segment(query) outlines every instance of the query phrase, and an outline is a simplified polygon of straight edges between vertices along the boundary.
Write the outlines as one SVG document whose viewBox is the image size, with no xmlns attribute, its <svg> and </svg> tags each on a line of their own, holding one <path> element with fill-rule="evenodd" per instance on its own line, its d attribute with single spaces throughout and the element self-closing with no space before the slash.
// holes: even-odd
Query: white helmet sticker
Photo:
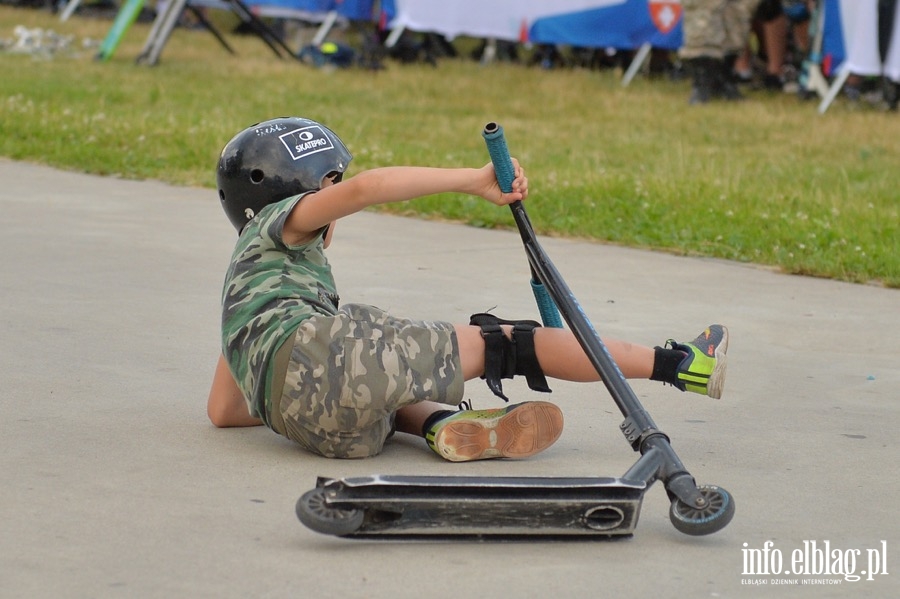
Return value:
<svg viewBox="0 0 900 599">
<path fill-rule="evenodd" d="M 279 138 L 285 146 L 291 155 L 293 160 L 297 160 L 306 156 L 319 152 L 329 150 L 334 148 L 332 141 L 321 126 L 317 125 L 311 125 L 280 135 Z"/>
</svg>

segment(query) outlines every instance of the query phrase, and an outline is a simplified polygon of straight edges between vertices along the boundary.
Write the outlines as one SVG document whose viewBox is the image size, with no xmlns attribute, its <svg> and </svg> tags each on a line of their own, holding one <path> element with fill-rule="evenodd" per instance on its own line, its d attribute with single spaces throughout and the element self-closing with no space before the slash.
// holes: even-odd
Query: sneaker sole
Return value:
<svg viewBox="0 0 900 599">
<path fill-rule="evenodd" d="M 714 399 L 720 399 L 723 393 L 727 368 L 727 358 L 726 354 L 728 347 L 729 337 L 727 328 L 723 327 L 723 339 L 716 349 L 715 355 L 716 361 L 716 366 L 711 374 L 707 384 L 707 395 Z"/>
<path fill-rule="evenodd" d="M 438 432 L 434 442 L 438 454 L 450 461 L 459 462 L 493 458 L 508 458 L 517 459 L 530 457 L 550 447 L 561 435 L 563 428 L 563 414 L 556 405 L 545 402 L 526 402 L 510 411 L 493 418 L 473 420 L 459 420 L 449 423 Z"/>
</svg>

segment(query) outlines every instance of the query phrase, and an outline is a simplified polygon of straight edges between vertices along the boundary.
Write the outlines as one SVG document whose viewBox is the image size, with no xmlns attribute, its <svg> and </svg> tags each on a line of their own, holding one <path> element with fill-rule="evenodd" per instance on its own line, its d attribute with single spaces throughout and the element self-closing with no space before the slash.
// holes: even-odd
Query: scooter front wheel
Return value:
<svg viewBox="0 0 900 599">
<path fill-rule="evenodd" d="M 344 536 L 354 533 L 362 526 L 366 511 L 353 508 L 349 509 L 331 506 L 326 502 L 326 491 L 321 488 L 315 488 L 301 495 L 296 504 L 296 513 L 300 522 L 313 531 L 323 534 L 338 536 Z"/>
<path fill-rule="evenodd" d="M 673 526 L 682 533 L 694 536 L 708 535 L 718 531 L 725 527 L 733 518 L 735 511 L 735 505 L 732 496 L 723 488 L 712 485 L 705 485 L 698 488 L 701 494 L 706 500 L 705 505 L 701 507 L 689 505 L 677 499 L 671 503 L 669 516 Z"/>
</svg>

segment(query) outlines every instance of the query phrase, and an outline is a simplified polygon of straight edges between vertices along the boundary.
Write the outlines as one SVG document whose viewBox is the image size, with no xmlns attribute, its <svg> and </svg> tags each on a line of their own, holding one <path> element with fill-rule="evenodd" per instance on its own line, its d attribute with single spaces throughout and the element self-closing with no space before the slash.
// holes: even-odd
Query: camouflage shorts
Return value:
<svg viewBox="0 0 900 599">
<path fill-rule="evenodd" d="M 750 30 L 752 13 L 761 0 L 683 0 L 683 46 L 678 50 L 682 59 L 691 59 L 701 57 L 722 58 L 726 55 L 740 53 L 747 43 Z"/>
<path fill-rule="evenodd" d="M 295 335 L 280 402 L 272 408 L 280 412 L 285 436 L 297 442 L 310 451 L 326 457 L 355 458 L 372 456 L 379 453 L 393 429 L 394 413 L 401 407 L 428 400 L 457 406 L 462 399 L 464 382 L 460 363 L 458 342 L 453 325 L 443 322 L 430 322 L 396 318 L 372 306 L 347 304 L 335 316 L 317 315 L 303 322 Z"/>
</svg>

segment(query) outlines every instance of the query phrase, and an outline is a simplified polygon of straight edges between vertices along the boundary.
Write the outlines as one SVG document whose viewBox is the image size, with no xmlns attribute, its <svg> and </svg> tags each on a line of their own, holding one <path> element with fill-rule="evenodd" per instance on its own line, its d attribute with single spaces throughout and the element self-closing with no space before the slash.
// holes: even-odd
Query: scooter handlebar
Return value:
<svg viewBox="0 0 900 599">
<path fill-rule="evenodd" d="M 490 157 L 494 167 L 497 180 L 501 190 L 505 193 L 512 192 L 512 183 L 514 179 L 514 167 L 507 146 L 502 126 L 494 122 L 490 122 L 485 126 L 482 134 L 485 140 Z"/>
</svg>

